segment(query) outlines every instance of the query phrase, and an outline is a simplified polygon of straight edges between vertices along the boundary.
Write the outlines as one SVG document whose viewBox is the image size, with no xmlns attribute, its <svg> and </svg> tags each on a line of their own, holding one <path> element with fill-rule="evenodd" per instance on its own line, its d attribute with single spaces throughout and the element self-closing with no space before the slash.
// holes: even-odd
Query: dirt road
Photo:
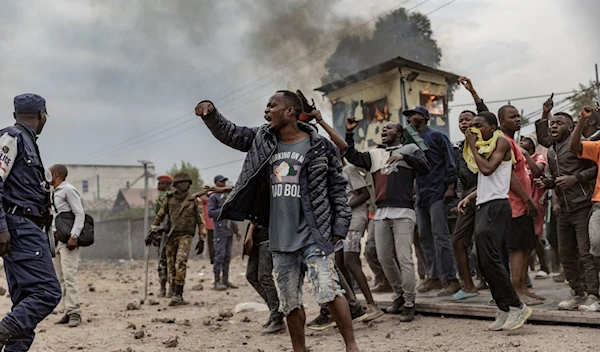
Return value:
<svg viewBox="0 0 600 352">
<path fill-rule="evenodd" d="M 77 328 L 53 325 L 61 316 L 57 313 L 50 316 L 38 326 L 36 339 L 31 350 L 60 352 L 81 350 L 91 352 L 134 351 L 138 352 L 165 351 L 212 351 L 251 352 L 292 351 L 287 334 L 265 337 L 260 335 L 261 324 L 267 319 L 267 312 L 242 313 L 223 319 L 218 314 L 228 309 L 233 310 L 236 304 L 250 301 L 261 302 L 260 298 L 240 274 L 245 270 L 242 262 L 238 257 L 232 264 L 233 280 L 240 285 L 240 289 L 218 292 L 212 290 L 210 265 L 206 260 L 190 261 L 184 298 L 191 303 L 183 307 L 167 307 L 168 300 L 149 296 L 159 305 L 142 304 L 139 310 L 126 310 L 129 302 L 143 297 L 143 266 L 141 262 L 110 263 L 82 262 L 80 272 L 83 324 Z M 395 316 L 386 316 L 368 325 L 360 323 L 354 327 L 357 340 L 362 351 L 532 351 L 596 351 L 600 345 L 600 336 L 597 329 L 568 326 L 528 325 L 514 333 L 485 331 L 488 321 L 417 316 L 413 323 L 400 324 Z M 307 342 L 313 352 L 331 352 L 344 351 L 342 340 L 336 330 L 317 333 L 308 331 Z M 319 312 L 314 300 L 306 293 L 307 315 L 309 320 Z M 0 297 L 0 313 L 10 311 L 10 298 Z M 150 291 L 156 293 L 157 287 L 156 272 L 152 269 Z M 166 347 L 166 341 L 177 338 L 177 347 Z M 203 284 L 203 291 L 193 291 L 192 287 Z M 3 274 L 0 285 L 6 287 Z"/>
</svg>

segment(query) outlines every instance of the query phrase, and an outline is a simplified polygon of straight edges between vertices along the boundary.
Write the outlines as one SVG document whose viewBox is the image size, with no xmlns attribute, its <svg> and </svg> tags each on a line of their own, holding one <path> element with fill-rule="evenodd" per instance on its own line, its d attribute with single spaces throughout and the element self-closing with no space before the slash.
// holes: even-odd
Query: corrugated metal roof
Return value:
<svg viewBox="0 0 600 352">
<path fill-rule="evenodd" d="M 351 84 L 362 81 L 366 79 L 381 73 L 387 72 L 395 68 L 407 67 L 434 74 L 439 75 L 445 78 L 449 85 L 457 82 L 459 76 L 455 74 L 437 69 L 400 57 L 395 58 L 371 67 L 349 76 L 342 79 L 336 80 L 320 87 L 314 90 L 328 93 L 345 87 Z"/>
</svg>

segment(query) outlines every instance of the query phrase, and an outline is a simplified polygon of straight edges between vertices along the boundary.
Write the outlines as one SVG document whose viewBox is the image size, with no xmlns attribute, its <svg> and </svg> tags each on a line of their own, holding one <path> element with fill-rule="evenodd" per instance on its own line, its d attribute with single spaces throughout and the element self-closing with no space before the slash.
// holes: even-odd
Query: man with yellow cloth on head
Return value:
<svg viewBox="0 0 600 352">
<path fill-rule="evenodd" d="M 478 189 L 462 200 L 459 204 L 459 211 L 464 212 L 470 202 L 476 201 L 475 239 L 478 257 L 484 279 L 489 283 L 492 296 L 499 310 L 496 314 L 496 319 L 488 328 L 493 331 L 506 330 L 514 330 L 520 328 L 532 314 L 532 310 L 520 300 L 511 282 L 511 278 L 501 259 L 501 248 L 503 239 L 512 219 L 512 212 L 508 197 L 513 169 L 514 158 L 509 140 L 498 130 L 498 121 L 495 115 L 489 112 L 482 112 L 473 119 L 473 128 L 467 130 L 465 134 L 466 143 L 464 157 L 466 162 L 478 170 Z"/>
</svg>

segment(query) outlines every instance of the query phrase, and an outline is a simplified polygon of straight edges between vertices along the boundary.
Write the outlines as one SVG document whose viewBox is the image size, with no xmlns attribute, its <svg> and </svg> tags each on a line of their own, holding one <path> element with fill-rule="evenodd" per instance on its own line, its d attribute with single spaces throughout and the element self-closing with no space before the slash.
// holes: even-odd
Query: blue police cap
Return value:
<svg viewBox="0 0 600 352">
<path fill-rule="evenodd" d="M 46 102 L 44 98 L 39 95 L 30 93 L 28 93 L 19 95 L 14 98 L 14 105 L 15 113 L 20 114 L 38 113 L 39 112 L 46 109 Z"/>
<path fill-rule="evenodd" d="M 413 114 L 417 113 L 423 115 L 428 121 L 430 117 L 429 112 L 426 107 L 422 106 L 418 106 L 413 109 L 409 110 L 405 110 L 403 113 L 404 116 L 409 117 Z"/>
</svg>

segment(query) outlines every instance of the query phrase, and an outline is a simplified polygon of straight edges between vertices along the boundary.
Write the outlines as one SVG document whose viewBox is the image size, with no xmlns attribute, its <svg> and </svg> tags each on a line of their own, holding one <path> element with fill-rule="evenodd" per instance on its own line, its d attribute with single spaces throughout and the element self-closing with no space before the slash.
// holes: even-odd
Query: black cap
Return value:
<svg viewBox="0 0 600 352">
<path fill-rule="evenodd" d="M 418 106 L 413 109 L 403 111 L 403 115 L 408 117 L 413 114 L 416 113 L 420 114 L 426 117 L 426 119 L 429 119 L 430 118 L 429 111 L 423 106 Z"/>
<path fill-rule="evenodd" d="M 215 176 L 214 180 L 215 184 L 217 182 L 223 182 L 228 180 L 227 178 L 221 175 L 217 175 L 218 176 Z"/>
</svg>

